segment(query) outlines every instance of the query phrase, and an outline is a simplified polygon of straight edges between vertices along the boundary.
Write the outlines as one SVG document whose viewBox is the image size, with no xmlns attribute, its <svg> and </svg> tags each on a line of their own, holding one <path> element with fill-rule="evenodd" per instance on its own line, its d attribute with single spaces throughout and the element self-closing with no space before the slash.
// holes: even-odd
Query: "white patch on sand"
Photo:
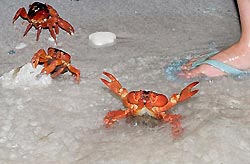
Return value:
<svg viewBox="0 0 250 164">
<path fill-rule="evenodd" d="M 36 69 L 32 67 L 31 63 L 28 63 L 24 65 L 15 69 L 12 69 L 11 71 L 4 74 L 0 77 L 0 82 L 3 88 L 13 89 L 16 88 L 21 88 L 28 89 L 35 86 L 43 87 L 48 85 L 51 84 L 52 80 L 50 76 L 51 75 L 41 74 L 40 73 L 43 67 L 44 66 L 38 65 Z"/>
<path fill-rule="evenodd" d="M 20 43 L 14 48 L 18 49 L 22 49 L 26 47 L 28 45 L 24 43 Z"/>
<path fill-rule="evenodd" d="M 110 32 L 96 32 L 91 34 L 90 33 L 89 38 L 90 42 L 95 46 L 100 47 L 106 46 L 110 46 L 114 44 L 116 39 L 116 35 L 114 33 Z"/>
</svg>

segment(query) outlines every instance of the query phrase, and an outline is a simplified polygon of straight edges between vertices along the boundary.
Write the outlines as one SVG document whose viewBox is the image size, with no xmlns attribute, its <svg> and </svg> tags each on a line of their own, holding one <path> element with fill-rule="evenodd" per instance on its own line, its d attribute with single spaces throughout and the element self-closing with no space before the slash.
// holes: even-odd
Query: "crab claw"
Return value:
<svg viewBox="0 0 250 164">
<path fill-rule="evenodd" d="M 103 74 L 107 76 L 111 81 L 111 82 L 108 81 L 102 78 L 101 79 L 102 82 L 107 86 L 116 94 L 120 95 L 120 89 L 122 89 L 122 87 L 118 80 L 111 74 L 107 72 L 103 72 Z"/>
<path fill-rule="evenodd" d="M 36 68 L 39 62 L 39 55 L 35 54 L 32 58 L 31 61 L 33 68 Z"/>
<path fill-rule="evenodd" d="M 196 90 L 191 91 L 191 89 L 199 83 L 197 80 L 196 82 L 194 82 L 190 84 L 183 89 L 180 94 L 180 98 L 179 101 L 183 101 L 191 97 L 196 94 L 199 90 L 198 89 Z"/>
<path fill-rule="evenodd" d="M 74 33 L 74 29 L 72 25 L 66 21 L 59 17 L 58 20 L 58 25 L 67 32 L 71 35 L 75 34 Z"/>
<path fill-rule="evenodd" d="M 68 63 L 68 68 L 69 70 L 74 76 L 76 83 L 78 83 L 79 85 L 80 81 L 80 70 L 76 68 L 69 64 Z"/>
<path fill-rule="evenodd" d="M 37 51 L 32 58 L 31 61 L 33 67 L 36 68 L 39 63 L 39 62 L 43 62 L 46 61 L 46 53 L 44 49 L 41 49 Z"/>
</svg>

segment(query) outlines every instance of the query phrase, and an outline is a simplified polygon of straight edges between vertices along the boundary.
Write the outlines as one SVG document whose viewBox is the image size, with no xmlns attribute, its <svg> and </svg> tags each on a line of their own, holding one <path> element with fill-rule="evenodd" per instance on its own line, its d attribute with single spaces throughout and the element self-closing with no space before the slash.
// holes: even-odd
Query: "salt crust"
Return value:
<svg viewBox="0 0 250 164">
<path fill-rule="evenodd" d="M 31 63 L 28 63 L 24 65 L 17 68 L 13 69 L 9 72 L 3 74 L 0 78 L 0 82 L 3 88 L 13 89 L 18 88 L 28 89 L 35 86 L 36 87 L 44 87 L 50 85 L 52 82 L 50 75 L 42 74 L 40 74 L 41 71 L 43 67 L 44 66 L 38 65 L 36 69 L 32 67 Z"/>
</svg>

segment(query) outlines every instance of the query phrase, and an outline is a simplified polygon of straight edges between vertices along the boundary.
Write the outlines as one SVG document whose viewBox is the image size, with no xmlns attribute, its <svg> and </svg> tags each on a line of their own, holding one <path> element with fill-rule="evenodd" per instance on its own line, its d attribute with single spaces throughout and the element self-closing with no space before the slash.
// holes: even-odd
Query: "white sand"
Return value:
<svg viewBox="0 0 250 164">
<path fill-rule="evenodd" d="M 160 128 L 133 127 L 122 120 L 112 128 L 106 130 L 102 125 L 102 121 L 107 111 L 124 108 L 121 101 L 104 86 L 99 79 L 104 71 L 112 72 L 128 90 L 134 90 L 143 89 L 152 90 L 171 96 L 172 93 L 178 92 L 185 86 L 184 81 L 172 82 L 165 79 L 163 67 L 169 62 L 192 54 L 209 52 L 214 48 L 221 49 L 228 46 L 239 39 L 240 33 L 239 22 L 233 1 L 224 0 L 204 1 L 165 1 L 161 0 L 147 1 L 138 0 L 117 1 L 109 0 L 101 1 L 49 0 L 45 2 L 56 8 L 61 17 L 68 21 L 74 26 L 76 32 L 72 37 L 60 29 L 60 33 L 57 37 L 59 48 L 71 54 L 73 65 L 81 70 L 81 83 L 78 85 L 74 83 L 73 78 L 56 79 L 47 87 L 37 87 L 27 90 L 21 89 L 7 89 L 0 86 L 0 163 L 36 164 L 49 164 L 53 163 L 72 164 L 144 164 L 148 163 L 159 164 L 173 163 L 178 164 L 221 164 L 249 164 L 250 158 L 250 87 L 249 78 L 239 82 L 229 78 L 221 78 L 212 82 L 202 81 L 198 87 L 201 91 L 195 97 L 175 107 L 171 112 L 183 114 L 182 122 L 184 129 L 183 136 L 174 141 L 168 123 Z M 47 41 L 50 36 L 48 30 L 43 30 L 40 36 L 40 40 L 36 42 L 36 32 L 33 27 L 26 37 L 22 37 L 27 25 L 20 17 L 13 26 L 12 18 L 17 10 L 21 7 L 27 8 L 33 1 L 15 0 L 3 0 L 0 6 L 2 12 L 0 34 L 0 75 L 29 62 L 34 53 L 41 48 L 46 49 L 51 46 L 55 46 L 54 42 Z M 94 48 L 89 45 L 88 35 L 97 31 L 110 31 L 116 34 L 117 38 L 115 45 L 103 48 Z M 14 49 L 23 42 L 26 46 L 21 49 Z"/>
</svg>

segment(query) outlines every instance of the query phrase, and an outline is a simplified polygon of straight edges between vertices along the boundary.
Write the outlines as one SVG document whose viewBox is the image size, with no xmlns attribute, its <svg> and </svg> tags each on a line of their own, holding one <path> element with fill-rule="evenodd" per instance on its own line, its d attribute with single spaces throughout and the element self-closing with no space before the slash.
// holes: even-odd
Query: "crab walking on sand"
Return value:
<svg viewBox="0 0 250 164">
<path fill-rule="evenodd" d="M 38 41 L 42 29 L 49 29 L 49 31 L 51 35 L 55 41 L 56 43 L 56 35 L 59 34 L 59 27 L 61 28 L 71 35 L 74 33 L 74 29 L 71 24 L 66 21 L 60 17 L 56 10 L 51 6 L 45 3 L 45 4 L 38 2 L 34 2 L 33 4 L 29 5 L 29 9 L 28 14 L 26 11 L 24 7 L 20 8 L 16 13 L 13 19 L 13 24 L 19 17 L 19 16 L 28 21 L 30 23 L 29 24 L 26 29 L 23 36 L 24 36 L 28 33 L 32 26 L 34 26 L 37 30 L 37 34 L 36 41 Z"/>
<path fill-rule="evenodd" d="M 64 73 L 68 71 L 72 73 L 75 78 L 76 83 L 79 83 L 80 81 L 80 70 L 71 65 L 71 56 L 67 53 L 61 50 L 54 48 L 50 47 L 49 49 L 48 47 L 48 53 L 47 55 L 44 49 L 42 49 L 38 50 L 34 55 L 31 60 L 32 65 L 35 69 L 36 68 L 38 64 L 44 64 L 44 67 L 41 72 L 42 73 L 50 74 L 51 72 L 51 77 L 54 78 L 58 76 L 60 74 Z"/>
<path fill-rule="evenodd" d="M 111 74 L 107 72 L 102 73 L 107 76 L 111 80 L 110 82 L 106 80 L 101 78 L 101 81 L 107 86 L 116 94 L 120 97 L 123 102 L 124 106 L 126 107 L 125 110 L 117 110 L 108 112 L 104 118 L 104 123 L 106 127 L 110 127 L 115 122 L 130 115 L 135 116 L 140 115 L 147 114 L 153 117 L 164 121 L 170 123 L 172 128 L 172 132 L 175 137 L 179 136 L 182 133 L 183 129 L 181 125 L 180 118 L 181 120 L 181 115 L 168 113 L 169 108 L 170 109 L 178 103 L 186 100 L 196 94 L 199 90 L 190 90 L 200 82 L 196 82 L 198 81 L 192 83 L 187 86 L 178 94 L 173 94 L 169 100 L 165 95 L 156 93 L 157 92 L 141 90 L 137 91 L 130 91 L 129 93 L 125 87 L 124 89 L 117 79 Z"/>
</svg>

